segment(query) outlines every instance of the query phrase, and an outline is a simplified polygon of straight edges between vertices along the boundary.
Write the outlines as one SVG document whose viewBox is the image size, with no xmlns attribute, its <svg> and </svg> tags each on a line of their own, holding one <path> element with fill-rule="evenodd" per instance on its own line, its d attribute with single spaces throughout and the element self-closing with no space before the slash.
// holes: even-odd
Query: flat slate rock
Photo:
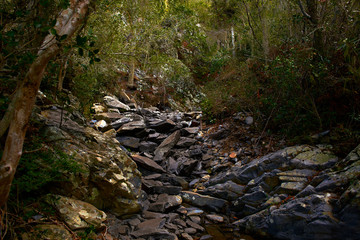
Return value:
<svg viewBox="0 0 360 240">
<path fill-rule="evenodd" d="M 175 132 L 165 139 L 155 151 L 155 155 L 154 159 L 155 161 L 159 161 L 164 160 L 164 159 L 168 154 L 170 151 L 176 144 L 180 138 L 180 131 L 177 131 Z"/>
<path fill-rule="evenodd" d="M 145 157 L 138 155 L 132 155 L 133 160 L 141 166 L 149 170 L 160 173 L 165 173 L 165 171 L 162 167 L 152 160 L 146 157 Z"/>
<path fill-rule="evenodd" d="M 183 191 L 179 194 L 183 199 L 183 201 L 197 207 L 203 207 L 214 211 L 217 212 L 221 211 L 226 205 L 227 201 L 226 201 L 222 199 L 211 197 L 212 196 L 203 195 L 193 192 L 187 191 Z"/>
</svg>

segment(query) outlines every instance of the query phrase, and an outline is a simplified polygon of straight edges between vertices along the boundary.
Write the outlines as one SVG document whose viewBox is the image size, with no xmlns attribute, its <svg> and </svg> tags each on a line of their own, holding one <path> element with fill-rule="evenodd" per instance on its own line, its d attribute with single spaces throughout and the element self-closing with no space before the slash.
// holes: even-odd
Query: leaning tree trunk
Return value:
<svg viewBox="0 0 360 240">
<path fill-rule="evenodd" d="M 35 101 L 38 90 L 47 65 L 50 60 L 55 57 L 60 50 L 58 39 L 53 35 L 49 34 L 45 39 L 42 45 L 37 57 L 30 67 L 26 75 L 24 80 L 18 89 L 9 107 L 7 116 L 10 116 L 11 120 L 6 140 L 3 154 L 0 163 L 0 207 L 6 203 L 9 194 L 12 181 L 22 153 L 23 144 L 29 120 Z M 91 0 L 71 0 L 70 7 L 62 11 L 57 19 L 57 22 L 54 28 L 59 36 L 67 36 L 65 40 L 70 39 L 73 34 L 79 29 L 87 15 L 89 6 Z"/>
</svg>

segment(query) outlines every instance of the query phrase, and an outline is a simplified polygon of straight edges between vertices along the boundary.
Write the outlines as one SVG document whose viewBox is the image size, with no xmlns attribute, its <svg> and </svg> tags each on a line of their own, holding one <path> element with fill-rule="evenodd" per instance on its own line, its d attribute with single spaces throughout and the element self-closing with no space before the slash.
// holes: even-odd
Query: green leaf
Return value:
<svg viewBox="0 0 360 240">
<path fill-rule="evenodd" d="M 76 38 L 76 42 L 78 46 L 84 46 L 87 41 L 87 37 L 85 36 L 86 37 L 82 37 L 78 35 Z"/>
<path fill-rule="evenodd" d="M 90 62 L 90 64 L 94 64 L 94 59 L 91 59 Z"/>
<path fill-rule="evenodd" d="M 69 7 L 70 5 L 70 4 L 69 0 L 61 0 L 59 4 L 59 6 L 63 9 L 65 9 Z"/>
<path fill-rule="evenodd" d="M 60 38 L 60 42 L 61 41 L 65 40 L 68 36 L 66 33 L 64 36 L 63 34 Z"/>
<path fill-rule="evenodd" d="M 81 48 L 79 48 L 78 51 L 79 55 L 82 56 L 84 55 L 84 50 Z"/>
<path fill-rule="evenodd" d="M 94 52 L 94 54 L 98 54 L 100 50 L 98 49 L 96 49 L 92 52 Z"/>
<path fill-rule="evenodd" d="M 100 62 L 102 60 L 99 58 L 95 58 L 95 60 L 94 58 L 95 62 Z"/>
<path fill-rule="evenodd" d="M 50 2 L 49 0 L 40 0 L 39 4 L 40 2 L 40 6 L 41 5 L 45 7 L 49 6 Z"/>
<path fill-rule="evenodd" d="M 55 35 L 56 37 L 57 35 L 57 31 L 53 28 L 51 29 L 50 30 L 51 34 Z"/>
</svg>

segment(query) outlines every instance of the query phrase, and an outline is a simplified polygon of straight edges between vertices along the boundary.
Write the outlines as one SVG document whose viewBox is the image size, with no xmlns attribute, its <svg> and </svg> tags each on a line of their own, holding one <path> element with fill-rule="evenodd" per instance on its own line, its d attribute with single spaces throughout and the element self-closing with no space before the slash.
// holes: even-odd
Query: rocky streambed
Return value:
<svg viewBox="0 0 360 240">
<path fill-rule="evenodd" d="M 61 142 L 60 146 L 79 161 L 85 171 L 78 174 L 64 173 L 69 175 L 69 181 L 53 189 L 54 195 L 50 195 L 48 202 L 57 210 L 69 229 L 63 229 L 62 239 L 71 239 L 71 234 L 66 235 L 68 230 L 77 231 L 91 226 L 102 233 L 95 237 L 106 239 L 246 239 L 263 239 L 360 239 L 360 145 L 344 159 L 339 159 L 331 153 L 331 146 L 324 145 L 312 146 L 305 145 L 289 147 L 258 158 L 251 158 L 243 148 L 236 149 L 230 154 L 218 152 L 218 146 L 232 130 L 223 126 L 209 130 L 202 127 L 200 119 L 201 113 L 161 112 L 155 108 L 135 108 L 132 104 L 126 105 L 114 97 L 106 96 L 103 104 L 94 105 L 94 115 L 91 128 L 81 126 L 73 121 L 77 119 L 72 113 L 62 113 L 62 130 L 58 126 L 60 113 L 59 109 L 53 108 L 39 112 L 38 117 L 47 123 L 48 138 Z M 252 119 L 245 115 L 238 115 L 239 124 L 251 124 Z M 38 231 L 43 232 L 43 226 Z"/>
</svg>

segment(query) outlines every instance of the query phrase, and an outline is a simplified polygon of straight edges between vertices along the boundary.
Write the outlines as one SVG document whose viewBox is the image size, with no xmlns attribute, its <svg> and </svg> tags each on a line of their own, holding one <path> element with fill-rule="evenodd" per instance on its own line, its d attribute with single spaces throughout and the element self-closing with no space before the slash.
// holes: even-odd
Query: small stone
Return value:
<svg viewBox="0 0 360 240">
<path fill-rule="evenodd" d="M 184 229 L 185 233 L 192 234 L 196 234 L 197 230 L 194 228 L 186 228 Z"/>
<path fill-rule="evenodd" d="M 193 239 L 186 230 L 185 228 L 185 232 L 181 234 L 181 237 L 185 240 L 193 240 Z M 195 232 L 196 234 L 196 229 Z"/>
<path fill-rule="evenodd" d="M 205 212 L 203 210 L 197 209 L 192 209 L 194 210 L 190 210 L 187 212 L 187 216 L 198 216 L 203 214 Z"/>
<path fill-rule="evenodd" d="M 189 220 L 186 220 L 186 224 L 193 228 L 194 228 L 202 232 L 206 230 L 201 226 L 200 225 Z"/>
<path fill-rule="evenodd" d="M 201 222 L 201 218 L 198 216 L 190 216 L 191 221 L 195 223 L 200 224 Z"/>
<path fill-rule="evenodd" d="M 209 219 L 211 221 L 215 222 L 220 223 L 224 222 L 224 217 L 212 214 L 208 214 L 206 215 L 207 219 Z"/>
<path fill-rule="evenodd" d="M 254 121 L 253 117 L 249 116 L 250 117 L 246 117 L 245 122 L 247 125 L 252 125 Z"/>
</svg>

